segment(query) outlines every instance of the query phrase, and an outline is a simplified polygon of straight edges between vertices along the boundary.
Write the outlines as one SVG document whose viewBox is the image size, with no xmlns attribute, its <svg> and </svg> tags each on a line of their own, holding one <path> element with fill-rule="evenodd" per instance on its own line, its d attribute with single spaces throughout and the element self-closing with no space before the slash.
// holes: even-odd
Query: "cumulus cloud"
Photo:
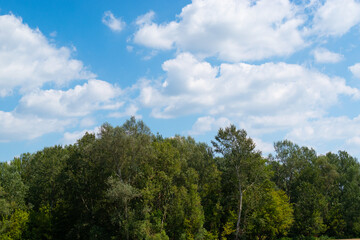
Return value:
<svg viewBox="0 0 360 240">
<path fill-rule="evenodd" d="M 261 140 L 265 135 L 282 133 L 292 140 L 302 143 L 313 138 L 317 144 L 323 141 L 341 140 L 345 142 L 348 137 L 358 135 L 350 129 L 360 127 L 358 119 L 328 117 L 328 110 L 339 102 L 340 95 L 356 101 L 360 98 L 359 89 L 348 86 L 343 78 L 328 76 L 316 70 L 307 68 L 298 64 L 276 63 L 252 64 L 240 63 L 213 65 L 188 53 L 183 53 L 174 58 L 163 63 L 163 69 L 166 73 L 166 78 L 162 81 L 143 81 L 138 84 L 140 91 L 138 100 L 143 106 L 151 109 L 152 116 L 156 118 L 173 118 L 189 115 L 200 115 L 189 132 L 192 135 L 199 135 L 225 126 L 231 121 L 241 128 L 245 129 L 256 139 L 260 150 L 267 153 L 272 152 L 272 145 Z"/>
<path fill-rule="evenodd" d="M 0 111 L 0 126 L 1 124 L 0 133 L 0 142 L 5 142 L 17 140 L 30 140 L 41 136 L 48 133 L 55 132 L 60 132 L 64 130 L 68 126 L 73 122 L 69 119 L 65 120 L 53 119 L 46 119 L 40 118 L 35 115 L 17 115 L 17 113 Z"/>
<path fill-rule="evenodd" d="M 313 54 L 316 62 L 321 63 L 336 63 L 341 61 L 342 59 L 343 61 L 344 56 L 340 54 L 332 52 L 327 49 L 323 48 L 318 48 L 313 51 Z"/>
<path fill-rule="evenodd" d="M 71 81 L 81 79 L 89 79 L 96 76 L 86 69 L 81 61 L 71 58 L 71 49 L 64 47 L 58 48 L 50 44 L 44 35 L 37 29 L 32 29 L 21 21 L 23 19 L 10 15 L 0 15 L 0 88 L 0 98 L 12 93 L 15 88 L 20 88 L 22 92 L 26 92 L 38 87 L 42 86 L 46 83 L 54 83 L 57 85 L 62 85 Z"/>
<path fill-rule="evenodd" d="M 168 50 L 173 47 L 178 28 L 178 23 L 174 22 L 167 24 L 159 25 L 152 22 L 154 16 L 154 12 L 151 11 L 146 14 L 138 18 L 136 22 L 139 26 L 139 30 L 135 33 L 134 38 L 135 43 L 144 45 L 148 47 L 164 50 Z"/>
<path fill-rule="evenodd" d="M 0 130 L 0 142 L 20 140 L 30 140 L 53 132 L 57 132 L 61 133 L 70 127 L 86 127 L 93 126 L 96 122 L 90 115 L 98 110 L 115 111 L 119 109 L 124 103 L 118 100 L 122 92 L 120 89 L 106 82 L 98 80 L 90 80 L 82 85 L 78 85 L 71 89 L 67 90 L 39 90 L 26 94 L 21 98 L 18 106 L 11 112 L 0 111 L 0 124 L 2 127 Z M 70 141 L 83 132 L 81 131 L 74 133 L 66 133 L 63 140 L 64 144 L 74 143 Z"/>
<path fill-rule="evenodd" d="M 89 116 L 97 110 L 117 110 L 124 104 L 118 100 L 121 90 L 106 82 L 98 80 L 91 80 L 83 85 L 78 85 L 72 89 L 66 90 L 38 90 L 25 95 L 22 97 L 17 108 L 11 112 L 6 112 L 0 111 L 0 124 L 2 127 L 0 130 L 0 142 L 19 140 L 30 140 L 44 135 L 48 133 L 65 131 L 67 128 L 79 126 L 81 127 L 94 125 L 95 121 Z M 63 143 L 69 144 L 70 140 L 79 135 L 81 131 L 76 133 L 69 133 L 65 134 Z"/>
<path fill-rule="evenodd" d="M 357 99 L 360 95 L 358 89 L 347 86 L 344 79 L 335 77 L 331 78 L 321 73 L 296 64 L 276 63 L 267 63 L 259 65 L 254 65 L 242 63 L 232 64 L 222 64 L 218 66 L 213 66 L 207 62 L 198 60 L 192 55 L 187 52 L 179 55 L 174 59 L 165 62 L 162 67 L 167 74 L 166 80 L 161 84 L 142 83 L 139 99 L 143 105 L 152 108 L 152 116 L 160 118 L 168 118 L 191 114 L 205 114 L 218 115 L 225 114 L 229 116 L 272 116 L 297 113 L 307 116 L 312 116 L 314 112 L 322 112 L 329 107 L 337 103 L 340 93 Z"/>
<path fill-rule="evenodd" d="M 295 127 L 289 132 L 287 133 L 286 138 L 291 140 L 300 144 L 308 145 L 312 145 L 320 150 L 324 153 L 328 151 L 336 151 L 340 149 L 346 149 L 351 154 L 359 154 L 360 138 L 360 115 L 352 118 L 347 116 L 333 117 L 325 117 L 306 122 L 302 125 Z"/>
<path fill-rule="evenodd" d="M 85 116 L 96 110 L 115 110 L 122 106 L 123 102 L 118 102 L 116 98 L 121 94 L 121 90 L 107 82 L 99 80 L 89 80 L 89 82 L 82 85 L 78 85 L 72 89 L 64 91 L 62 90 L 38 90 L 25 95 L 21 99 L 18 107 L 16 111 L 23 114 L 32 113 L 44 117 L 76 117 Z"/>
<path fill-rule="evenodd" d="M 120 98 L 122 93 L 121 89 L 107 82 L 93 79 L 97 76 L 85 68 L 82 62 L 72 58 L 72 50 L 66 47 L 57 47 L 49 42 L 47 38 L 37 29 L 32 29 L 22 21 L 22 19 L 11 14 L 0 15 L 0 97 L 5 97 L 12 93 L 16 94 L 20 99 L 17 106 L 11 111 L 0 111 L 0 136 L 0 141 L 30 140 L 54 132 L 62 132 L 71 127 L 95 125 L 91 115 L 97 110 L 112 111 L 118 111 L 123 104 Z M 69 84 L 82 79 L 83 84 L 70 89 L 65 89 Z M 46 91 L 43 86 L 48 87 Z"/>
<path fill-rule="evenodd" d="M 314 16 L 313 25 L 313 31 L 317 34 L 328 36 L 340 36 L 346 33 L 354 26 L 360 23 L 360 3 L 355 0 L 327 0 L 316 12 Z"/>
<path fill-rule="evenodd" d="M 149 47 L 159 49 L 168 49 L 177 48 L 183 51 L 189 51 L 199 56 L 216 56 L 223 60 L 231 61 L 250 60 L 255 60 L 267 58 L 274 56 L 286 56 L 301 48 L 305 45 L 301 32 L 299 28 L 304 22 L 304 18 L 297 13 L 297 6 L 291 3 L 287 0 L 277 0 L 273 1 L 261 0 L 255 2 L 250 0 L 237 1 L 235 0 L 225 0 L 221 1 L 215 0 L 193 0 L 192 3 L 183 8 L 178 20 L 167 23 L 157 24 L 152 21 L 154 13 L 151 12 L 138 19 L 139 28 L 134 37 L 134 42 Z"/>
<path fill-rule="evenodd" d="M 235 62 L 244 61 L 261 60 L 276 56 L 288 56 L 312 43 L 311 37 L 321 36 L 326 37 L 332 36 L 339 37 L 345 34 L 352 28 L 360 23 L 360 2 L 356 0 L 343 0 L 309 1 L 299 2 L 287 0 L 277 0 L 273 1 L 261 0 L 256 1 L 250 0 L 225 0 L 221 1 L 213 0 L 192 0 L 192 2 L 183 8 L 181 12 L 174 21 L 159 23 L 154 22 L 155 13 L 151 11 L 137 19 L 138 29 L 133 38 L 135 43 L 148 47 L 160 50 L 176 49 L 183 52 L 190 52 L 199 57 L 216 57 L 221 60 Z M 331 55 L 333 63 L 340 60 L 339 56 Z M 317 54 L 325 54 L 324 51 Z M 319 61 L 324 58 L 319 57 Z"/>
<path fill-rule="evenodd" d="M 126 24 L 126 23 L 121 20 L 120 18 L 116 18 L 112 12 L 110 11 L 106 11 L 103 16 L 102 19 L 103 24 L 104 24 L 112 30 L 112 31 L 117 32 L 121 32 L 124 28 Z"/>
<path fill-rule="evenodd" d="M 231 123 L 229 119 L 222 117 L 221 117 L 217 119 L 213 117 L 209 116 L 205 116 L 207 117 L 202 117 L 198 118 L 196 122 L 194 124 L 191 131 L 189 131 L 189 134 L 192 135 L 200 135 L 210 131 L 212 131 L 229 126 Z"/>
<path fill-rule="evenodd" d="M 262 0 L 255 1 L 249 0 L 192 0 L 173 21 L 155 23 L 155 13 L 151 11 L 135 20 L 138 28 L 133 37 L 133 41 L 140 45 L 158 50 L 176 50 L 176 58 L 164 62 L 162 66 L 166 76 L 162 81 L 143 80 L 136 85 L 140 90 L 138 100 L 141 105 L 151 109 L 151 115 L 156 118 L 174 118 L 188 115 L 199 116 L 189 133 L 195 135 L 212 131 L 221 125 L 217 121 L 221 118 L 230 119 L 249 131 L 266 151 L 270 151 L 270 144 L 261 140 L 264 134 L 282 133 L 295 140 L 316 134 L 324 141 L 331 139 L 345 141 L 351 139 L 351 144 L 358 142 L 357 133 L 348 131 L 345 126 L 340 134 L 333 128 L 340 127 L 341 123 L 357 127 L 357 118 L 337 117 L 330 117 L 331 108 L 339 103 L 339 98 L 357 101 L 360 97 L 359 88 L 349 86 L 343 78 L 327 75 L 315 69 L 296 64 L 289 64 L 282 62 L 263 62 L 274 57 L 286 57 L 308 46 L 324 44 L 329 37 L 340 38 L 360 23 L 360 2 L 356 0 L 321 0 L 301 1 L 279 0 L 272 1 Z M 345 56 L 320 47 L 310 50 L 316 63 L 337 63 L 343 60 Z M 355 77 L 360 77 L 360 63 L 348 67 Z M 262 64 L 249 64 L 244 62 L 260 60 Z"/>
<path fill-rule="evenodd" d="M 350 118 L 345 116 L 339 117 L 333 117 L 321 118 L 307 123 L 302 126 L 294 128 L 287 136 L 288 138 L 293 139 L 297 141 L 317 141 L 325 139 L 330 140 L 345 139 L 349 139 L 350 136 L 360 136 L 360 115 L 354 118 Z"/>
</svg>

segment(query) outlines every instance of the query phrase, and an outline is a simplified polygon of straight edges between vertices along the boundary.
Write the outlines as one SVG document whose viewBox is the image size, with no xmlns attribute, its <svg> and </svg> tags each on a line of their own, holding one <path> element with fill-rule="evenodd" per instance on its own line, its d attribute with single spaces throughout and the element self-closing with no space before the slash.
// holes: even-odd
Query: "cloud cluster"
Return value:
<svg viewBox="0 0 360 240">
<path fill-rule="evenodd" d="M 192 0 L 172 22 L 154 23 L 155 12 L 151 11 L 135 19 L 136 31 L 132 37 L 133 42 L 152 49 L 151 54 L 143 59 L 149 59 L 160 50 L 173 50 L 176 56 L 161 64 L 165 75 L 163 80 L 140 80 L 131 88 L 139 90 L 139 95 L 134 99 L 123 100 L 122 96 L 127 94 L 125 90 L 104 81 L 97 80 L 95 75 L 85 67 L 82 62 L 72 57 L 72 50 L 66 47 L 58 47 L 51 44 L 38 29 L 32 29 L 19 18 L 10 14 L 0 16 L 0 98 L 13 94 L 21 94 L 18 106 L 11 112 L 0 111 L 1 136 L 0 141 L 19 139 L 31 139 L 55 131 L 66 132 L 63 141 L 67 143 L 82 135 L 84 131 L 68 132 L 68 128 L 77 124 L 90 129 L 96 124 L 91 117 L 94 112 L 100 110 L 108 111 L 106 116 L 117 117 L 136 114 L 142 108 L 150 108 L 154 118 L 175 118 L 181 116 L 199 116 L 189 133 L 194 135 L 202 134 L 227 125 L 232 122 L 254 134 L 257 143 L 264 149 L 270 149 L 270 145 L 261 138 L 264 134 L 281 132 L 290 139 L 301 141 L 342 140 L 353 145 L 360 143 L 360 132 L 350 130 L 360 128 L 359 117 L 329 116 L 329 110 L 339 103 L 340 97 L 357 101 L 360 97 L 360 90 L 347 84 L 345 79 L 327 75 L 315 69 L 298 64 L 285 64 L 287 57 L 312 45 L 319 46 L 310 52 L 317 63 L 336 63 L 345 59 L 343 55 L 329 51 L 321 45 L 331 38 L 340 38 L 360 23 L 360 3 L 356 0 L 315 0 L 307 1 L 273 0 Z M 101 21 L 115 33 L 124 30 L 125 22 L 107 10 Z M 348 67 L 355 77 L 360 78 L 360 63 Z M 83 81 L 70 89 L 65 87 L 77 80 Z M 132 52 L 132 46 L 128 46 L 128 51 Z"/>
<path fill-rule="evenodd" d="M 257 136 L 257 141 L 267 150 L 270 146 L 259 138 L 264 134 L 279 132 L 295 140 L 307 139 L 312 136 L 314 140 L 341 139 L 352 139 L 351 144 L 358 142 L 353 136 L 360 138 L 360 133 L 351 132 L 343 123 L 358 129 L 360 125 L 356 118 L 340 117 L 330 117 L 331 108 L 339 104 L 340 97 L 356 102 L 360 97 L 360 90 L 347 84 L 345 79 L 334 76 L 328 76 L 315 69 L 296 64 L 288 64 L 284 62 L 273 62 L 271 57 L 286 57 L 315 43 L 318 47 L 310 51 L 316 63 L 337 63 L 345 59 L 343 55 L 330 51 L 322 46 L 331 38 L 340 38 L 360 23 L 360 2 L 355 0 L 319 0 L 303 1 L 277 0 L 273 1 L 261 0 L 192 0 L 172 22 L 154 23 L 155 13 L 151 11 L 136 20 L 138 29 L 133 36 L 133 41 L 139 45 L 158 50 L 176 50 L 176 57 L 164 62 L 162 66 L 166 76 L 164 81 L 142 81 L 138 83 L 140 91 L 138 99 L 142 106 L 152 109 L 152 116 L 158 118 L 173 118 L 186 115 L 200 115 L 189 133 L 200 134 L 221 126 L 230 119 Z M 360 64 L 348 67 L 355 77 L 360 78 Z M 221 62 L 215 65 L 209 62 Z M 259 64 L 252 63 L 259 60 Z"/>
<path fill-rule="evenodd" d="M 0 98 L 13 93 L 14 89 L 20 88 L 22 93 L 30 91 L 35 88 L 41 87 L 47 83 L 51 83 L 60 86 L 75 80 L 94 78 L 96 76 L 86 69 L 81 61 L 71 58 L 71 49 L 64 47 L 58 48 L 49 43 L 45 36 L 37 29 L 32 29 L 21 21 L 23 19 L 10 15 L 0 15 L 0 94 Z"/>
<path fill-rule="evenodd" d="M 184 51 L 188 51 L 201 57 L 216 56 L 221 60 L 232 61 L 255 60 L 277 56 L 285 56 L 290 54 L 303 47 L 304 45 L 302 34 L 299 28 L 304 22 L 303 16 L 297 14 L 297 6 L 291 3 L 287 0 L 276 0 L 272 1 L 262 0 L 257 1 L 243 0 L 239 1 L 235 0 L 193 0 L 192 3 L 183 8 L 178 20 L 167 23 L 157 24 L 152 21 L 154 13 L 150 12 L 137 20 L 139 29 L 134 36 L 134 42 L 149 47 L 159 49 L 169 49 L 176 48 Z"/>
<path fill-rule="evenodd" d="M 221 60 L 233 62 L 244 61 L 261 60 L 276 56 L 288 56 L 301 49 L 311 44 L 310 37 L 327 37 L 331 36 L 338 37 L 343 35 L 360 23 L 360 2 L 353 0 L 333 0 L 321 1 L 317 0 L 300 2 L 285 0 L 268 1 L 264 0 L 225 0 L 221 1 L 213 0 L 194 0 L 184 7 L 176 20 L 158 24 L 153 21 L 155 13 L 151 11 L 136 20 L 139 29 L 134 35 L 134 42 L 140 45 L 161 50 L 177 49 L 178 51 L 189 52 L 203 58 L 210 57 L 216 57 Z M 339 60 L 339 56 L 332 55 L 332 63 Z"/>
<path fill-rule="evenodd" d="M 229 116 L 260 116 L 296 113 L 311 116 L 337 103 L 339 95 L 347 95 L 354 98 L 360 98 L 360 93 L 358 89 L 347 86 L 344 79 L 335 77 L 331 78 L 315 70 L 310 70 L 300 65 L 271 62 L 259 65 L 253 65 L 244 63 L 224 64 L 213 66 L 208 62 L 199 60 L 189 53 L 182 53 L 174 59 L 166 61 L 162 66 L 168 78 L 161 84 L 155 84 L 143 83 L 139 97 L 143 105 L 153 108 L 152 116 L 163 118 L 169 118 L 194 113 L 201 113 L 217 115 L 225 114 Z"/>
<path fill-rule="evenodd" d="M 360 98 L 360 90 L 347 85 L 345 79 L 337 77 L 330 77 L 316 70 L 307 68 L 298 64 L 276 63 L 270 62 L 258 65 L 242 63 L 225 63 L 215 66 L 188 53 L 183 53 L 174 58 L 163 63 L 163 69 L 166 73 L 166 79 L 162 82 L 155 82 L 143 81 L 140 85 L 139 100 L 143 106 L 151 108 L 153 117 L 160 118 L 174 118 L 186 115 L 204 115 L 197 120 L 189 134 L 201 134 L 227 125 L 231 120 L 236 122 L 241 127 L 246 129 L 256 137 L 259 143 L 269 149 L 269 144 L 261 141 L 260 136 L 281 131 L 288 132 L 288 137 L 295 140 L 308 135 L 309 126 L 324 132 L 328 129 L 328 134 L 340 137 L 331 129 L 332 119 L 327 117 L 327 111 L 339 102 L 339 96 L 345 96 L 356 101 Z M 350 136 L 344 132 L 342 140 Z M 317 136 L 326 137 L 325 133 Z"/>
<path fill-rule="evenodd" d="M 49 42 L 45 36 L 37 29 L 33 29 L 23 23 L 22 19 L 11 14 L 0 15 L 0 97 L 4 98 L 12 94 L 20 98 L 17 106 L 11 111 L 0 111 L 0 141 L 26 140 L 36 138 L 48 133 L 57 132 L 62 132 L 68 127 L 73 127 L 82 122 L 81 118 L 87 118 L 97 110 L 116 110 L 124 104 L 119 98 L 122 92 L 118 87 L 104 81 L 92 79 L 97 76 L 85 68 L 81 61 L 72 58 L 72 50 L 66 47 L 57 47 Z M 77 85 L 73 88 L 62 90 L 70 84 L 80 80 L 85 83 Z M 51 89 L 44 90 L 44 86 Z"/>
<path fill-rule="evenodd" d="M 288 133 L 288 137 L 295 140 L 304 142 L 305 141 L 317 141 L 325 139 L 330 140 L 342 139 L 346 138 L 350 141 L 355 138 L 350 138 L 350 136 L 360 136 L 360 128 L 359 130 L 360 122 L 360 115 L 356 117 L 350 118 L 345 116 L 339 117 L 332 117 L 320 119 L 306 124 L 302 126 L 296 127 L 290 132 Z"/>
</svg>

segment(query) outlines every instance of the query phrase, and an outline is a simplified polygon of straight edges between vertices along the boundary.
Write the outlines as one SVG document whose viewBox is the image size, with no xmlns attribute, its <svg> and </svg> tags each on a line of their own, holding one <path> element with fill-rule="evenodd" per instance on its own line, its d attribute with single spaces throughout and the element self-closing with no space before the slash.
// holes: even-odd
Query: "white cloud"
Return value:
<svg viewBox="0 0 360 240">
<path fill-rule="evenodd" d="M 62 85 L 71 81 L 79 79 L 88 79 L 96 76 L 87 70 L 79 60 L 72 59 L 71 54 L 71 50 L 65 47 L 58 48 L 50 44 L 49 42 L 38 29 L 34 30 L 23 23 L 21 18 L 16 17 L 13 15 L 0 15 L 0 79 L 0 98 L 12 93 L 15 88 L 20 88 L 23 93 L 42 86 L 46 83 L 54 83 L 58 85 Z"/>
<path fill-rule="evenodd" d="M 134 42 L 138 44 L 144 45 L 148 47 L 164 50 L 168 50 L 172 48 L 174 44 L 174 37 L 177 33 L 178 23 L 172 22 L 166 25 L 158 25 L 154 23 L 146 23 L 140 27 L 139 31 L 136 32 L 134 38 Z"/>
<path fill-rule="evenodd" d="M 136 21 L 136 24 L 139 25 L 143 25 L 148 24 L 146 25 L 152 24 L 152 22 L 155 16 L 155 12 L 151 10 L 147 13 L 143 15 L 138 17 Z"/>
<path fill-rule="evenodd" d="M 349 67 L 349 69 L 355 77 L 360 78 L 360 63 L 357 63 Z"/>
<path fill-rule="evenodd" d="M 18 115 L 12 112 L 6 112 L 0 111 L 0 126 L 1 124 L 0 133 L 0 142 L 5 142 L 17 140 L 30 140 L 41 136 L 48 133 L 55 132 L 61 132 L 68 126 L 72 124 L 72 121 L 69 119 L 65 120 L 53 119 L 46 119 L 40 118 L 34 115 Z"/>
<path fill-rule="evenodd" d="M 332 52 L 327 49 L 323 48 L 318 48 L 313 51 L 313 54 L 316 62 L 321 63 L 336 63 L 341 61 L 342 59 L 343 61 L 344 56 L 340 54 Z"/>
<path fill-rule="evenodd" d="M 352 137 L 345 142 L 349 145 L 355 145 L 356 147 L 360 147 L 360 136 L 354 136 L 356 137 Z"/>
<path fill-rule="evenodd" d="M 336 117 L 325 117 L 311 121 L 295 127 L 287 134 L 286 138 L 291 140 L 297 143 L 309 146 L 310 145 L 320 150 L 324 153 L 328 151 L 335 151 L 342 150 L 346 149 L 350 154 L 360 154 L 359 146 L 360 142 L 360 114 L 359 116 L 352 118 L 346 116 Z"/>
<path fill-rule="evenodd" d="M 20 97 L 18 104 L 12 112 L 0 111 L 0 126 L 1 142 L 21 140 L 30 140 L 54 132 L 63 132 L 70 127 L 89 127 L 95 124 L 93 113 L 98 110 L 109 111 L 117 111 L 124 104 L 120 99 L 124 92 L 118 87 L 104 81 L 94 79 L 95 75 L 86 69 L 81 61 L 73 59 L 71 55 L 75 48 L 57 47 L 51 44 L 45 36 L 37 29 L 32 29 L 27 25 L 23 23 L 21 18 L 9 14 L 0 16 L 0 97 L 4 97 L 14 92 Z M 68 84 L 77 80 L 88 80 L 83 84 L 66 90 Z M 54 37 L 56 32 L 49 34 Z M 47 89 L 43 89 L 46 84 Z"/>
<path fill-rule="evenodd" d="M 224 128 L 229 126 L 233 123 L 227 118 L 223 117 L 216 118 L 211 116 L 206 116 L 204 117 L 199 117 L 196 121 L 192 127 L 192 129 L 187 133 L 190 135 L 201 135 L 207 133 L 207 132 L 216 131 L 221 128 Z M 272 143 L 265 142 L 259 138 L 253 137 L 252 138 L 255 143 L 258 150 L 262 151 L 263 154 L 265 154 L 273 152 L 274 148 Z M 255 132 L 251 132 L 251 134 L 256 134 Z"/>
<path fill-rule="evenodd" d="M 328 37 L 341 37 L 360 23 L 360 2 L 356 0 L 315 0 L 305 1 L 277 0 L 273 1 L 261 0 L 256 1 L 248 0 L 192 0 L 173 21 L 155 23 L 155 13 L 151 11 L 137 19 L 138 30 L 133 37 L 134 43 L 158 50 L 176 50 L 176 58 L 164 62 L 162 67 L 166 74 L 165 80 L 142 81 L 137 84 L 140 90 L 138 100 L 141 105 L 151 109 L 151 115 L 156 118 L 175 118 L 180 116 L 195 115 L 204 116 L 197 119 L 189 133 L 193 135 L 214 131 L 219 125 L 217 121 L 221 118 L 234 120 L 240 128 L 244 128 L 257 139 L 258 146 L 265 152 L 272 151 L 272 145 L 261 140 L 265 134 L 279 134 L 286 135 L 294 140 L 311 142 L 310 138 L 314 139 L 315 145 L 327 141 L 341 141 L 353 144 L 360 142 L 360 135 L 355 131 L 351 133 L 351 128 L 359 127 L 357 118 L 339 117 L 329 117 L 330 109 L 339 103 L 340 96 L 348 101 L 360 100 L 360 89 L 348 86 L 344 78 L 329 76 L 315 69 L 296 64 L 279 63 L 269 62 L 257 65 L 243 63 L 244 61 L 263 60 L 273 57 L 286 57 L 308 46 L 326 42 Z M 314 48 L 311 53 L 317 63 L 337 63 L 343 60 L 344 56 L 324 48 Z M 355 76 L 360 78 L 360 63 L 348 68 Z M 220 64 L 212 65 L 207 61 L 213 61 Z M 340 126 L 346 124 L 352 127 Z"/>
<path fill-rule="evenodd" d="M 35 114 L 39 116 L 47 118 L 50 117 L 76 117 L 85 116 L 94 111 L 103 109 L 110 110 L 115 110 L 122 106 L 123 102 L 118 102 L 116 98 L 121 94 L 121 90 L 107 82 L 98 80 L 90 80 L 83 85 L 78 85 L 72 89 L 64 91 L 62 90 L 38 90 L 25 95 L 21 99 L 16 111 L 23 114 Z"/>
<path fill-rule="evenodd" d="M 83 118 L 80 122 L 80 127 L 89 127 L 95 125 L 96 121 L 91 117 L 87 117 Z"/>
<path fill-rule="evenodd" d="M 333 140 L 343 139 L 344 141 L 348 139 L 352 136 L 360 136 L 360 115 L 354 118 L 350 118 L 345 116 L 339 117 L 330 117 L 322 118 L 312 121 L 310 121 L 302 126 L 296 127 L 287 135 L 288 138 L 293 139 L 297 141 L 320 141 L 326 138 L 328 141 Z"/>
<path fill-rule="evenodd" d="M 263 154 L 268 154 L 274 152 L 274 147 L 272 143 L 265 142 L 258 138 L 252 138 L 256 145 L 256 149 L 260 150 Z"/>
<path fill-rule="evenodd" d="M 229 126 L 231 123 L 229 119 L 222 117 L 215 119 L 216 118 L 209 116 L 205 116 L 207 117 L 202 117 L 198 118 L 196 122 L 194 124 L 191 131 L 189 131 L 189 134 L 192 135 L 200 135 L 210 131 L 212 131 Z"/>
<path fill-rule="evenodd" d="M 90 80 L 82 85 L 78 85 L 72 89 L 66 91 L 58 90 L 38 90 L 27 94 L 22 97 L 17 108 L 11 112 L 6 112 L 0 111 L 0 124 L 2 127 L 0 130 L 0 142 L 23 140 L 29 140 L 43 136 L 45 134 L 56 132 L 60 133 L 71 127 L 88 127 L 94 125 L 95 121 L 90 115 L 98 110 L 117 110 L 124 104 L 118 101 L 121 93 L 120 89 L 106 82 L 98 80 Z M 70 139 L 76 135 L 75 133 L 66 133 L 64 139 L 64 143 L 69 143 Z"/>
<path fill-rule="evenodd" d="M 86 130 L 71 132 L 65 132 L 62 141 L 61 139 L 62 144 L 69 145 L 69 144 L 73 144 L 77 142 L 77 140 L 81 139 L 85 134 L 86 133 L 93 133 L 95 134 L 100 133 L 100 127 L 95 127 L 94 129 L 90 130 Z"/>
<path fill-rule="evenodd" d="M 302 126 L 308 122 L 309 120 L 322 118 L 324 114 L 324 110 L 314 111 L 309 110 L 305 111 L 296 112 L 296 108 L 292 111 L 293 112 L 289 111 L 285 113 L 277 113 L 273 115 L 269 114 L 264 115 L 260 113 L 261 114 L 256 115 L 244 116 L 241 120 L 240 124 L 241 128 L 248 130 L 249 134 L 256 136 L 259 136 L 265 134 L 275 134 L 273 133 L 288 131 L 298 126 Z"/>
<path fill-rule="evenodd" d="M 212 66 L 207 62 L 198 60 L 189 53 L 182 53 L 177 58 L 165 62 L 162 67 L 167 73 L 167 78 L 162 84 L 145 82 L 141 84 L 139 99 L 144 106 L 152 108 L 152 116 L 160 118 L 169 118 L 196 113 L 203 114 L 234 116 L 240 117 L 245 116 L 254 116 L 259 117 L 300 114 L 304 116 L 313 116 L 315 112 L 323 113 L 329 107 L 337 103 L 339 94 L 343 94 L 355 98 L 360 97 L 360 93 L 358 89 L 347 86 L 345 80 L 337 77 L 331 78 L 317 71 L 308 69 L 300 65 L 281 63 L 267 63 L 259 65 L 254 65 L 242 63 L 234 64 L 222 64 L 218 67 Z"/>
<path fill-rule="evenodd" d="M 105 11 L 102 20 L 103 24 L 104 24 L 109 27 L 112 31 L 117 32 L 119 32 L 123 30 L 126 24 L 126 23 L 121 20 L 120 18 L 116 18 L 111 11 Z"/>
<path fill-rule="evenodd" d="M 342 36 L 352 28 L 360 23 L 360 2 L 356 0 L 315 0 L 300 2 L 285 0 L 270 1 L 266 0 L 221 0 L 192 0 L 192 2 L 183 8 L 180 14 L 176 16 L 176 20 L 159 23 L 154 22 L 155 13 L 151 11 L 137 19 L 136 23 L 139 28 L 135 34 L 133 39 L 135 43 L 148 47 L 163 50 L 175 49 L 179 52 L 190 52 L 198 57 L 204 58 L 209 57 L 216 57 L 221 60 L 235 62 L 244 61 L 261 60 L 276 56 L 288 56 L 310 44 L 314 41 L 314 37 Z M 341 60 L 340 55 L 331 54 L 330 64 Z M 320 52 L 316 54 L 325 54 L 325 52 Z M 319 55 L 319 62 L 323 59 Z"/>
<path fill-rule="evenodd" d="M 140 119 L 143 117 L 137 113 L 139 109 L 139 107 L 138 106 L 134 104 L 130 104 L 126 109 L 124 112 L 116 112 L 109 114 L 109 117 L 117 118 L 128 117 L 134 116 L 138 119 Z"/>
<path fill-rule="evenodd" d="M 355 0 L 328 0 L 315 12 L 313 27 L 313 31 L 317 34 L 328 36 L 340 36 L 344 34 L 350 30 L 354 26 L 360 23 L 360 3 Z"/>
<path fill-rule="evenodd" d="M 258 65 L 241 63 L 213 65 L 203 60 L 199 60 L 189 53 L 181 53 L 174 59 L 167 61 L 163 64 L 163 69 L 166 73 L 166 77 L 162 82 L 156 81 L 143 81 L 137 84 L 140 90 L 139 103 L 146 107 L 151 109 L 152 116 L 158 118 L 175 118 L 181 116 L 199 114 L 203 116 L 197 119 L 189 133 L 193 135 L 198 135 L 215 130 L 230 123 L 229 119 L 240 128 L 244 128 L 255 139 L 259 149 L 266 153 L 273 151 L 271 143 L 262 141 L 264 136 L 277 135 L 279 141 L 285 136 L 293 141 L 320 147 L 324 142 L 337 141 L 345 142 L 355 136 L 360 136 L 360 132 L 352 129 L 360 129 L 360 117 L 352 119 L 345 117 L 328 117 L 328 110 L 339 103 L 339 96 L 347 97 L 351 101 L 357 101 L 360 97 L 359 89 L 348 86 L 343 78 L 335 77 L 330 77 L 313 69 L 309 69 L 301 65 L 281 63 L 266 63 Z"/>
<path fill-rule="evenodd" d="M 170 49 L 175 47 L 183 51 L 188 51 L 202 57 L 213 56 L 217 56 L 222 60 L 234 61 L 247 60 L 255 60 L 267 58 L 274 56 L 286 56 L 305 46 L 305 42 L 299 29 L 304 22 L 303 16 L 297 15 L 297 6 L 291 3 L 287 0 L 277 0 L 273 1 L 261 0 L 255 2 L 251 0 L 235 1 L 237 0 L 224 0 L 220 1 L 216 0 L 193 0 L 191 4 L 185 6 L 179 16 L 179 20 L 161 24 L 157 24 L 151 21 L 155 13 L 151 12 L 143 16 L 138 19 L 139 29 L 134 36 L 134 42 L 149 47 L 159 49 Z"/>
<path fill-rule="evenodd" d="M 150 52 L 142 58 L 145 62 L 146 61 L 150 60 L 159 53 L 158 52 L 157 50 L 153 50 Z"/>
</svg>

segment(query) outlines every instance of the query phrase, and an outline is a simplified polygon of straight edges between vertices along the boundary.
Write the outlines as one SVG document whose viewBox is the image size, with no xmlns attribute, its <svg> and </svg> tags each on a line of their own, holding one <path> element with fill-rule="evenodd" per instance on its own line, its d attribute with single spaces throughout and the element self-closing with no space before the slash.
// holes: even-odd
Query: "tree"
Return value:
<svg viewBox="0 0 360 240">
<path fill-rule="evenodd" d="M 255 144 L 251 138 L 247 137 L 247 134 L 245 130 L 237 130 L 235 126 L 232 125 L 224 129 L 220 129 L 215 139 L 212 143 L 216 152 L 222 154 L 224 160 L 218 164 L 220 164 L 220 168 L 224 173 L 224 179 L 226 182 L 225 186 L 229 186 L 230 187 L 229 192 L 224 194 L 226 201 L 231 204 L 237 201 L 237 218 L 235 235 L 235 239 L 239 239 L 241 232 L 240 226 L 242 221 L 243 195 L 249 187 L 259 182 L 263 178 L 265 177 L 265 161 L 261 156 L 261 152 L 256 150 L 255 149 Z M 234 211 L 233 206 L 228 206 L 228 212 Z M 224 186 L 224 191 L 228 190 Z"/>
</svg>

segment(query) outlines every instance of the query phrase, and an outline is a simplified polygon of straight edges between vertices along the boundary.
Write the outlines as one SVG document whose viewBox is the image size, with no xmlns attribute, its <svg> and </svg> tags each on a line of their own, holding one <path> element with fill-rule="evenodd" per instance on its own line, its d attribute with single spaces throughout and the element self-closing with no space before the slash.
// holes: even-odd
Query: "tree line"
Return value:
<svg viewBox="0 0 360 240">
<path fill-rule="evenodd" d="M 313 149 L 299 146 L 287 140 L 274 143 L 275 153 L 264 158 L 244 129 L 238 129 L 233 125 L 219 130 L 211 147 L 204 143 L 198 143 L 193 138 L 178 136 L 166 138 L 154 133 L 141 121 L 131 118 L 121 126 L 114 127 L 109 124 L 103 124 L 98 135 L 87 133 L 73 145 L 49 147 L 32 154 L 26 153 L 6 163 L 0 163 L 0 240 L 21 239 L 144 239 L 150 240 L 187 239 L 318 239 L 360 237 L 360 165 L 356 158 L 343 151 L 318 155 Z"/>
</svg>

